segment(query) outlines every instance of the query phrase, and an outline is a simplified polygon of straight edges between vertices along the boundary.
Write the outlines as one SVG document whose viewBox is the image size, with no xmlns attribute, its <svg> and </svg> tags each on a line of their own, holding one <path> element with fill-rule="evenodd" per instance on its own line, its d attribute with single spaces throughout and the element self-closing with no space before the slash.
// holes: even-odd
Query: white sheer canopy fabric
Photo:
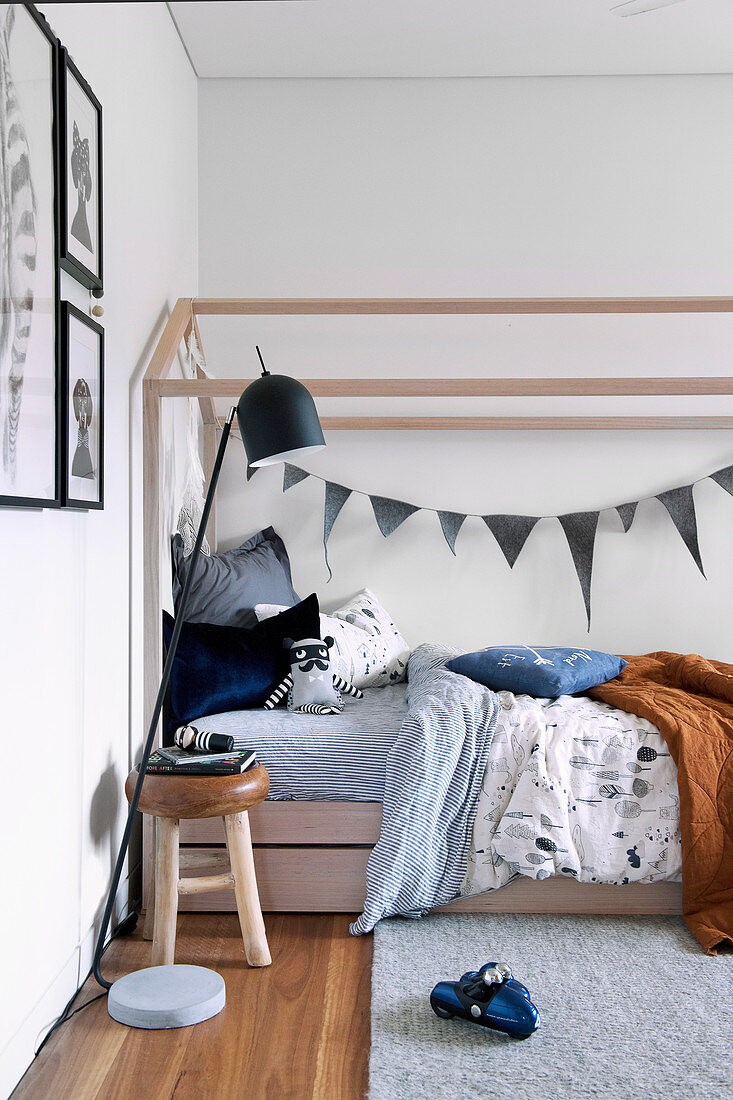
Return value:
<svg viewBox="0 0 733 1100">
<path fill-rule="evenodd" d="M 198 404 L 195 398 L 188 398 L 187 450 L 187 470 L 184 490 L 176 527 L 177 532 L 182 536 L 185 555 L 190 555 L 194 547 L 196 535 L 203 511 L 205 476 L 199 454 L 199 415 Z M 187 347 L 187 355 L 184 370 L 187 377 L 193 379 L 201 375 L 210 377 L 206 371 L 204 358 L 192 327 Z M 211 550 L 205 537 L 201 551 L 209 556 Z"/>
</svg>

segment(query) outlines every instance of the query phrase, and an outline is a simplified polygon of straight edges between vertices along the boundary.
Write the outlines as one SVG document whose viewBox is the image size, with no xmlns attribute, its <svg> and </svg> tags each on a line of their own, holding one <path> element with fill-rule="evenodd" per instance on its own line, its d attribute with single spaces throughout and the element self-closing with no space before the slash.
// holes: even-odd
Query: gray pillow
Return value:
<svg viewBox="0 0 733 1100">
<path fill-rule="evenodd" d="M 291 606 L 301 602 L 292 585 L 289 559 L 284 543 L 271 526 L 253 536 L 236 549 L 209 556 L 200 554 L 185 617 L 188 622 L 202 622 L 224 626 L 250 627 L 258 623 L 253 608 L 258 603 L 276 603 Z M 176 534 L 172 541 L 173 589 L 174 605 L 177 609 L 191 559 L 184 556 L 182 537 Z"/>
</svg>

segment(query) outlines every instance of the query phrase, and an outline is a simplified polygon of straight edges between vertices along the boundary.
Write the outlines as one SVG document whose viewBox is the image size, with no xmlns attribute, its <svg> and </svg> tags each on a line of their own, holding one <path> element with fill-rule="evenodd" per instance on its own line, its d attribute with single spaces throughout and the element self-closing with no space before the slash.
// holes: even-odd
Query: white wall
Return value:
<svg viewBox="0 0 733 1100">
<path fill-rule="evenodd" d="M 0 641 L 6 750 L 19 744 L 38 761 L 20 769 L 6 756 L 0 787 L 0 827 L 4 892 L 0 986 L 3 990 L 0 1026 L 0 1095 L 6 1096 L 30 1062 L 37 1039 L 61 1009 L 90 965 L 94 936 L 126 810 L 122 785 L 140 738 L 141 628 L 141 415 L 140 378 L 169 309 L 179 295 L 195 294 L 197 243 L 196 108 L 197 84 L 164 3 L 146 4 L 46 4 L 41 8 L 103 104 L 105 189 L 106 475 L 104 512 L 0 511 L 3 564 L 0 598 L 4 627 Z M 62 290 L 84 308 L 89 305 L 86 294 L 65 277 Z"/>
<path fill-rule="evenodd" d="M 733 289 L 733 152 L 726 136 L 733 103 L 733 76 L 464 80 L 206 80 L 200 84 L 200 293 L 205 296 L 413 296 L 730 294 Z M 323 486 L 309 480 L 281 496 L 279 470 L 263 471 L 243 490 L 241 453 L 232 445 L 219 497 L 220 533 L 225 547 L 269 520 L 283 533 L 292 556 L 296 589 L 334 605 L 366 583 L 376 591 L 411 641 L 438 640 L 469 646 L 520 640 L 588 645 L 581 595 L 559 525 L 549 520 L 536 529 L 512 573 L 480 520 L 466 523 L 452 558 L 434 515 L 414 515 L 385 543 L 364 498 L 351 498 L 334 528 L 329 550 L 335 577 L 329 586 L 319 543 Z M 202 334 L 213 373 L 243 376 L 257 371 L 253 345 L 258 340 L 272 370 L 308 376 L 731 374 L 733 319 L 724 316 L 664 317 L 203 319 Z M 548 514 L 614 504 L 685 483 L 733 461 L 731 433 L 397 433 L 374 435 L 337 432 L 307 467 L 337 482 L 426 505 L 482 514 L 493 511 Z M 707 481 L 699 487 L 700 539 L 709 579 L 702 580 L 660 503 L 643 504 L 627 537 L 614 513 L 603 514 L 597 542 L 591 644 L 629 653 L 665 647 L 733 659 L 728 621 L 733 597 L 728 545 L 733 534 L 733 499 Z M 649 400 L 596 402 L 550 400 L 475 402 L 472 411 L 523 412 L 733 411 L 730 401 Z M 410 406 L 413 413 L 436 411 L 428 401 Z"/>
</svg>

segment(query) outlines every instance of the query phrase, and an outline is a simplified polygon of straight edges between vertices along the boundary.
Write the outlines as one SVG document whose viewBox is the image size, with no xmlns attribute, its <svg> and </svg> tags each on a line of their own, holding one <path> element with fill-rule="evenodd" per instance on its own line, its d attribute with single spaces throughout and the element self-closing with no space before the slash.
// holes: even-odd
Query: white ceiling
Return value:
<svg viewBox="0 0 733 1100">
<path fill-rule="evenodd" d="M 238 2 L 174 3 L 169 5 L 198 75 L 204 78 L 239 77 L 459 77 L 545 75 L 710 73 L 733 73 L 733 0 L 688 0 L 628 18 L 620 18 L 609 9 L 620 0 L 245 0 Z"/>
</svg>

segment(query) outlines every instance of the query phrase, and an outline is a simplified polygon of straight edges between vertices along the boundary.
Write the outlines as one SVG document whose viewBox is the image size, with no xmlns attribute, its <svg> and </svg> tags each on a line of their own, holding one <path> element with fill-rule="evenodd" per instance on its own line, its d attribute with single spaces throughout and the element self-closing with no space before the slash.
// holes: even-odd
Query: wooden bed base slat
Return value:
<svg viewBox="0 0 733 1100">
<path fill-rule="evenodd" d="M 262 802 L 248 812 L 253 844 L 309 845 L 334 845 L 334 843 L 373 846 L 378 839 L 382 814 L 382 802 L 338 802 L 274 801 Z M 180 820 L 180 844 L 225 844 L 224 826 L 221 818 Z"/>
<path fill-rule="evenodd" d="M 682 914 L 682 883 L 666 882 L 618 886 L 603 884 L 583 884 L 561 875 L 540 882 L 526 877 L 513 882 L 500 890 L 461 900 L 445 907 L 440 911 L 467 912 L 493 912 L 644 915 L 665 914 Z"/>
<path fill-rule="evenodd" d="M 361 912 L 365 895 L 365 871 L 370 849 L 357 847 L 255 847 L 254 852 L 259 894 L 263 911 L 344 912 Z M 523 878 L 499 890 L 455 902 L 439 911 L 474 912 L 640 914 L 681 913 L 681 884 L 668 882 L 644 885 L 615 886 L 578 883 L 570 878 L 558 877 L 540 881 Z M 233 888 L 203 894 L 180 893 L 179 905 L 180 910 L 231 911 L 235 909 Z M 213 869 L 221 865 L 221 849 L 202 849 L 196 852 L 195 868 L 182 863 L 182 875 L 199 874 L 203 865 Z"/>
</svg>

